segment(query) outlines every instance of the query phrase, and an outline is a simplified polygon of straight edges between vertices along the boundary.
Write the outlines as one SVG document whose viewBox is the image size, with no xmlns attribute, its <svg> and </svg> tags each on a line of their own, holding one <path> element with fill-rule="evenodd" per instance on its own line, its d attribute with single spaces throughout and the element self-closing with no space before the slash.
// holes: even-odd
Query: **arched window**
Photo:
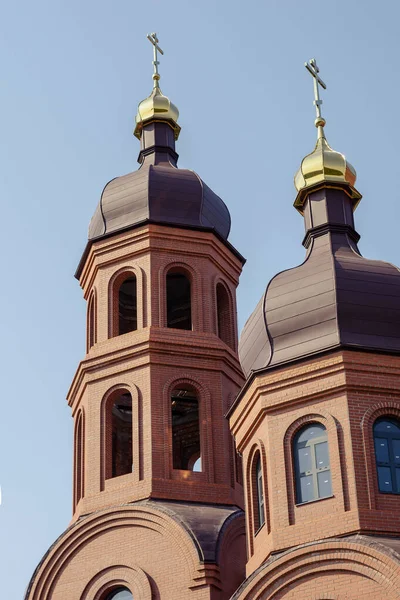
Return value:
<svg viewBox="0 0 400 600">
<path fill-rule="evenodd" d="M 223 342 L 232 347 L 232 340 L 233 336 L 232 327 L 231 316 L 230 301 L 228 293 L 224 285 L 219 282 L 216 287 L 217 307 L 217 313 L 218 335 Z"/>
<path fill-rule="evenodd" d="M 107 461 L 108 465 L 107 472 L 107 478 L 112 478 L 127 474 L 132 472 L 133 453 L 132 444 L 132 398 L 130 393 L 125 391 L 119 391 L 113 396 L 114 400 L 109 406 L 107 417 L 106 431 L 107 441 Z"/>
<path fill-rule="evenodd" d="M 167 311 L 167 327 L 188 330 L 192 330 L 191 297 L 191 287 L 190 282 L 187 276 L 181 272 L 176 272 L 173 270 L 168 272 L 166 279 Z"/>
<path fill-rule="evenodd" d="M 127 588 L 123 587 L 119 587 L 106 596 L 105 600 L 133 600 L 133 596 L 132 594 Z"/>
<path fill-rule="evenodd" d="M 75 491 L 75 507 L 83 496 L 84 492 L 84 481 L 83 458 L 83 454 L 84 450 L 83 445 L 84 436 L 83 427 L 83 419 L 82 412 L 80 412 L 76 422 L 75 437 L 75 479 L 74 483 Z"/>
<path fill-rule="evenodd" d="M 117 334 L 120 335 L 137 330 L 137 283 L 135 275 L 129 275 L 121 284 L 118 291 L 118 329 Z"/>
<path fill-rule="evenodd" d="M 202 471 L 200 441 L 199 404 L 195 390 L 188 387 L 184 389 L 180 388 L 175 388 L 171 395 L 172 431 L 172 443 L 173 469 L 179 469 L 197 471 Z"/>
<path fill-rule="evenodd" d="M 263 486 L 262 466 L 260 453 L 258 452 L 253 462 L 254 467 L 253 472 L 253 488 L 254 492 L 253 495 L 254 517 L 254 529 L 256 532 L 264 525 L 265 521 L 264 491 Z"/>
<path fill-rule="evenodd" d="M 376 421 L 373 428 L 375 452 L 379 488 L 380 492 L 400 494 L 400 422 L 392 417 L 383 417 Z"/>
<path fill-rule="evenodd" d="M 313 423 L 302 428 L 297 434 L 294 440 L 294 460 L 296 479 L 296 499 L 297 503 L 303 503 L 331 496 L 332 494 L 328 442 L 326 428 L 321 424 L 317 423 Z"/>
<path fill-rule="evenodd" d="M 87 330 L 87 351 L 89 351 L 91 347 L 97 342 L 96 335 L 96 302 L 95 293 L 93 292 L 89 300 L 88 305 Z"/>
<path fill-rule="evenodd" d="M 242 455 L 237 451 L 236 447 L 236 443 L 234 441 L 234 449 L 235 463 L 236 481 L 241 485 L 243 485 L 243 462 Z"/>
</svg>

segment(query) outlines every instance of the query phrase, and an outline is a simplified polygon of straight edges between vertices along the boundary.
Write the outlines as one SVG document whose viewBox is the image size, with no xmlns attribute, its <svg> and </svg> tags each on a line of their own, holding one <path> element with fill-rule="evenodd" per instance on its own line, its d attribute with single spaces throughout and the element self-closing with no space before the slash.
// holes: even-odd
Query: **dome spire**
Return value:
<svg viewBox="0 0 400 600">
<path fill-rule="evenodd" d="M 143 128 L 148 124 L 156 122 L 165 122 L 173 129 L 175 141 L 177 140 L 181 129 L 177 122 L 179 115 L 178 108 L 166 96 L 162 94 L 159 84 L 160 76 L 158 70 L 159 61 L 158 60 L 158 53 L 165 54 L 159 45 L 159 41 L 156 32 L 147 35 L 147 38 L 153 46 L 153 89 L 150 95 L 139 104 L 136 119 L 136 124 L 134 134 L 138 139 L 142 139 Z"/>
<path fill-rule="evenodd" d="M 361 194 L 354 188 L 356 177 L 356 171 L 346 159 L 344 155 L 332 149 L 325 138 L 324 129 L 326 122 L 321 113 L 322 101 L 319 92 L 321 87 L 326 90 L 326 85 L 319 75 L 319 69 L 314 58 L 304 64 L 313 78 L 314 88 L 314 104 L 316 108 L 316 118 L 314 122 L 318 132 L 317 142 L 313 152 L 304 158 L 294 180 L 295 186 L 298 192 L 294 205 L 302 215 L 304 206 L 310 191 L 324 187 L 342 187 L 347 194 L 353 201 L 353 208 L 356 207 L 361 198 Z"/>
<path fill-rule="evenodd" d="M 159 84 L 160 76 L 158 70 L 158 65 L 160 64 L 158 60 L 158 51 L 161 55 L 165 54 L 158 44 L 159 41 L 155 32 L 151 33 L 152 34 L 147 34 L 147 38 L 153 46 L 153 66 L 154 70 L 153 75 L 153 88 L 159 88 Z"/>
<path fill-rule="evenodd" d="M 318 129 L 318 138 L 324 137 L 323 127 L 325 126 L 326 122 L 321 113 L 321 106 L 323 102 L 320 98 L 319 91 L 319 86 L 326 90 L 326 85 L 318 75 L 319 71 L 315 58 L 312 58 L 310 61 L 305 63 L 305 66 L 312 76 L 314 85 L 314 104 L 316 108 L 316 114 L 315 125 Z"/>
</svg>

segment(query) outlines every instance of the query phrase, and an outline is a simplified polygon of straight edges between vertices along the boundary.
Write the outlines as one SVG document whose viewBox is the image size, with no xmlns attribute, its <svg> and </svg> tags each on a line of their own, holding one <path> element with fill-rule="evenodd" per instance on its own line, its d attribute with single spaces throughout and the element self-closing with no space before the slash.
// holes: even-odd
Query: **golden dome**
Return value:
<svg viewBox="0 0 400 600">
<path fill-rule="evenodd" d="M 168 121 L 174 130 L 175 134 L 175 139 L 178 139 L 181 127 L 177 123 L 179 115 L 178 109 L 169 99 L 169 98 L 163 95 L 158 85 L 158 79 L 156 79 L 156 75 L 154 75 L 155 85 L 150 96 L 145 99 L 139 104 L 136 119 L 136 126 L 133 134 L 140 139 L 143 126 L 149 120 L 164 120 Z"/>
<path fill-rule="evenodd" d="M 300 167 L 295 176 L 294 181 L 298 193 L 294 205 L 302 214 L 302 208 L 310 188 L 320 187 L 323 185 L 345 184 L 347 194 L 354 199 L 354 209 L 362 197 L 354 187 L 356 179 L 356 172 L 353 166 L 348 162 L 343 154 L 332 149 L 329 145 L 325 137 L 323 128 L 325 124 L 324 119 L 320 117 L 315 123 L 318 129 L 318 137 L 316 145 L 313 152 L 306 156 L 303 160 Z"/>
</svg>

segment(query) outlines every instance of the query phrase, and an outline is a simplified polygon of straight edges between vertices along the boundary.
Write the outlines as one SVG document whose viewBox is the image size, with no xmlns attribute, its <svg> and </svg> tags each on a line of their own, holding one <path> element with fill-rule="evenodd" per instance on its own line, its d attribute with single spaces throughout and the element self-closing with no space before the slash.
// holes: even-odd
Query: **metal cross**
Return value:
<svg viewBox="0 0 400 600">
<path fill-rule="evenodd" d="M 319 84 L 324 89 L 326 89 L 326 85 L 318 75 L 319 71 L 317 64 L 314 58 L 307 63 L 306 61 L 305 66 L 310 73 L 313 77 L 314 85 L 314 98 L 315 96 L 314 104 L 316 107 L 317 120 L 322 118 L 321 113 L 321 109 L 322 101 L 319 95 Z"/>
<path fill-rule="evenodd" d="M 148 40 L 152 43 L 153 47 L 153 61 L 154 71 L 153 78 L 156 86 L 158 86 L 158 81 L 160 78 L 158 71 L 158 66 L 159 64 L 157 51 L 162 55 L 164 54 L 163 50 L 159 47 L 158 43 L 159 41 L 156 33 L 147 34 Z"/>
</svg>

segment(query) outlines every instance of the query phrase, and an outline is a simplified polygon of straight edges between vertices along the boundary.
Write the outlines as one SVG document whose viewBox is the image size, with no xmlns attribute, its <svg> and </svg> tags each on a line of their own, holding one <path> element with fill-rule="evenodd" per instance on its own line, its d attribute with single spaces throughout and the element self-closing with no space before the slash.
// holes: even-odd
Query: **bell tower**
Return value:
<svg viewBox="0 0 400 600">
<path fill-rule="evenodd" d="M 322 600 L 394 599 L 399 597 L 400 576 L 400 271 L 394 265 L 362 256 L 358 247 L 360 237 L 355 228 L 354 212 L 362 198 L 356 187 L 356 171 L 343 154 L 334 150 L 327 142 L 318 86 L 326 87 L 320 77 L 316 61 L 312 59 L 306 66 L 314 80 L 317 138 L 314 150 L 303 159 L 295 178 L 297 194 L 294 205 L 304 219 L 306 256 L 301 264 L 276 275 L 270 280 L 260 301 L 244 327 L 239 344 L 239 355 L 247 380 L 230 412 L 230 422 L 238 450 L 243 454 L 248 551 L 247 578 L 231 600 L 294 600 Z"/>
<path fill-rule="evenodd" d="M 71 526 L 43 558 L 25 596 L 31 600 L 61 600 L 67 597 L 82 600 L 108 600 L 112 598 L 170 598 L 186 600 L 190 591 L 192 598 L 227 600 L 244 578 L 245 552 L 241 468 L 225 416 L 244 381 L 237 353 L 236 288 L 244 259 L 227 241 L 231 219 L 225 203 L 192 171 L 178 168 L 175 143 L 179 136 L 178 109 L 159 89 L 158 54 L 163 54 L 155 33 L 148 36 L 154 50 L 153 91 L 139 106 L 134 134 L 140 141 L 139 170 L 108 182 L 89 226 L 89 239 L 76 273 L 87 302 L 87 351 L 76 372 L 67 397 L 74 421 L 74 471 L 73 516 Z"/>
</svg>

